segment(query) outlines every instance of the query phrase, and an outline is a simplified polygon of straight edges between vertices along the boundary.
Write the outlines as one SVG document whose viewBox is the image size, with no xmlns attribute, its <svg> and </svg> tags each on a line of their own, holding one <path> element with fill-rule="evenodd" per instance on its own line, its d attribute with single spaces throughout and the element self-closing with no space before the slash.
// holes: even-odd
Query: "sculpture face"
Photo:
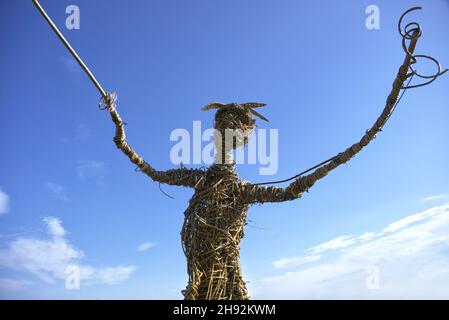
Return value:
<svg viewBox="0 0 449 320">
<path fill-rule="evenodd" d="M 216 131 L 215 134 L 215 145 L 226 149 L 230 148 L 235 149 L 238 147 L 242 147 L 247 144 L 249 136 L 254 129 L 256 122 L 252 115 L 251 111 L 239 105 L 235 104 L 220 109 L 216 112 L 215 119 L 215 123 L 214 127 Z"/>
<path fill-rule="evenodd" d="M 265 121 L 269 120 L 253 109 L 265 106 L 266 104 L 262 103 L 252 102 L 240 104 L 236 103 L 225 104 L 218 102 L 213 102 L 202 108 L 205 112 L 207 110 L 218 109 L 215 115 L 214 134 L 214 143 L 216 152 L 214 160 L 215 164 L 232 164 L 232 149 L 236 149 L 238 147 L 243 147 L 247 144 L 250 135 L 254 129 L 256 123 L 253 115 Z"/>
</svg>

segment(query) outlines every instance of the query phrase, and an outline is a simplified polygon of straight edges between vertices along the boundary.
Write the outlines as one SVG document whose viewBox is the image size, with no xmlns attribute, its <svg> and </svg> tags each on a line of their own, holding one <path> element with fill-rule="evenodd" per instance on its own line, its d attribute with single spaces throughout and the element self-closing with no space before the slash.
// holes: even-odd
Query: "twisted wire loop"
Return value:
<svg viewBox="0 0 449 320">
<path fill-rule="evenodd" d="M 100 110 L 105 110 L 112 111 L 114 108 L 115 110 L 115 104 L 117 100 L 118 96 L 117 93 L 113 92 L 109 92 L 111 93 L 106 93 L 106 95 L 101 97 L 99 101 L 98 106 Z"/>
<path fill-rule="evenodd" d="M 409 66 L 410 73 L 407 74 L 407 78 L 413 76 L 413 75 L 425 80 L 425 82 L 419 84 L 402 86 L 401 89 L 410 89 L 425 86 L 435 81 L 438 77 L 442 75 L 448 71 L 448 69 L 443 70 L 438 60 L 428 55 L 422 54 L 414 54 L 410 52 L 408 48 L 407 41 L 411 41 L 421 37 L 422 33 L 422 29 L 419 23 L 414 21 L 410 22 L 403 27 L 402 26 L 404 17 L 409 13 L 416 10 L 421 10 L 421 7 L 413 7 L 404 12 L 401 16 L 398 23 L 398 30 L 402 38 L 402 47 L 407 56 L 411 58 L 411 62 Z M 435 64 L 438 70 L 433 74 L 427 75 L 419 73 L 413 65 L 417 63 L 418 59 L 416 58 L 421 58 L 429 60 Z"/>
</svg>

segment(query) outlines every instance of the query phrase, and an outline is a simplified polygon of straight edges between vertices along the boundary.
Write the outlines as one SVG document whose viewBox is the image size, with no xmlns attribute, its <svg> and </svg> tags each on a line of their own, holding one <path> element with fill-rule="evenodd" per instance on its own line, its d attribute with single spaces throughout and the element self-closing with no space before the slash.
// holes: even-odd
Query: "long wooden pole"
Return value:
<svg viewBox="0 0 449 320">
<path fill-rule="evenodd" d="M 93 74 L 73 48 L 66 39 L 51 19 L 37 0 L 33 0 L 33 2 L 39 11 L 45 19 L 61 41 L 69 51 L 89 77 L 95 86 L 99 91 L 104 99 L 107 99 L 107 94 Z"/>
</svg>

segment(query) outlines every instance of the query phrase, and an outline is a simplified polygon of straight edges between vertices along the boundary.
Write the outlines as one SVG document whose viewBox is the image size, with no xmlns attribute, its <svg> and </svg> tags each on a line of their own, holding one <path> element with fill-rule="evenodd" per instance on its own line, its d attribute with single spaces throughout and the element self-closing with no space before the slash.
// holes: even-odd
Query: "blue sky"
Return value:
<svg viewBox="0 0 449 320">
<path fill-rule="evenodd" d="M 118 108 L 127 124 L 128 139 L 150 164 L 159 169 L 171 169 L 169 135 L 175 128 L 191 129 L 193 119 L 211 126 L 214 113 L 201 111 L 201 107 L 213 101 L 232 102 L 260 101 L 269 104 L 262 112 L 271 120 L 258 126 L 279 129 L 279 170 L 270 180 L 288 177 L 336 154 L 359 139 L 380 114 L 398 68 L 404 56 L 395 24 L 404 9 L 423 4 L 424 10 L 412 14 L 425 30 L 415 52 L 435 56 L 446 68 L 449 64 L 449 1 L 255 1 L 77 1 L 41 1 L 45 8 L 106 89 L 119 92 Z M 162 187 L 176 199 L 170 199 L 160 192 L 157 184 L 138 172 L 112 143 L 114 129 L 108 114 L 97 109 L 99 94 L 29 1 L 5 1 L 0 4 L 0 24 L 2 47 L 0 54 L 0 145 L 3 151 L 0 158 L 0 298 L 177 299 L 187 282 L 186 265 L 179 240 L 183 214 L 193 190 L 166 186 Z M 358 156 L 315 185 L 300 201 L 251 207 L 241 253 L 243 270 L 252 298 L 366 298 L 449 297 L 449 237 L 449 169 L 449 125 L 449 81 L 447 75 L 426 87 L 409 91 L 379 137 Z M 64 266 L 78 263 L 84 272 L 80 290 L 65 290 Z M 67 5 L 76 3 L 81 13 L 81 30 L 64 29 Z M 380 30 L 367 30 L 365 8 L 372 3 L 380 8 Z M 261 181 L 258 165 L 242 165 L 237 170 L 244 180 Z M 370 266 L 379 267 L 380 282 L 378 290 L 366 289 L 365 280 Z"/>
</svg>

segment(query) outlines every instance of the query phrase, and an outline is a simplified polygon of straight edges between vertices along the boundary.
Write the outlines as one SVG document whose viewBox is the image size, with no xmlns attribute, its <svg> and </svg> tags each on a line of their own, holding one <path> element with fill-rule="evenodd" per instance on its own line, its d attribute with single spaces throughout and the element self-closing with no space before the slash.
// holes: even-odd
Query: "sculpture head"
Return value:
<svg viewBox="0 0 449 320">
<path fill-rule="evenodd" d="M 249 136 L 255 128 L 256 122 L 253 116 L 257 116 L 265 121 L 269 121 L 265 117 L 253 109 L 265 106 L 267 104 L 261 103 L 245 103 L 241 104 L 235 103 L 225 104 L 214 102 L 202 108 L 204 110 L 218 109 L 215 115 L 214 127 L 215 131 L 214 138 L 216 147 L 224 149 L 234 149 L 238 147 L 242 147 L 247 144 Z"/>
</svg>

